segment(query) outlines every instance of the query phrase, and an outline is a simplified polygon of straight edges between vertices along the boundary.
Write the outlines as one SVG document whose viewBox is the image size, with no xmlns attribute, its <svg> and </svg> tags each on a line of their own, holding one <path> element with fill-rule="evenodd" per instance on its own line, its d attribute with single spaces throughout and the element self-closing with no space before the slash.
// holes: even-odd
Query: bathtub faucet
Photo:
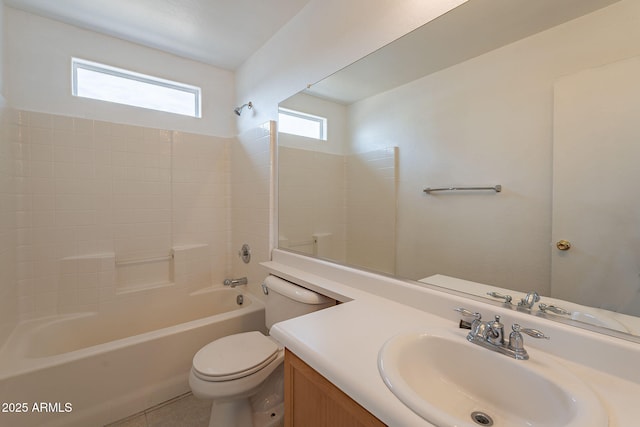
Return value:
<svg viewBox="0 0 640 427">
<path fill-rule="evenodd" d="M 235 279 L 225 279 L 223 283 L 224 286 L 229 286 L 233 288 L 239 285 L 244 285 L 248 284 L 248 282 L 247 277 L 241 277 L 243 278 Z"/>
</svg>

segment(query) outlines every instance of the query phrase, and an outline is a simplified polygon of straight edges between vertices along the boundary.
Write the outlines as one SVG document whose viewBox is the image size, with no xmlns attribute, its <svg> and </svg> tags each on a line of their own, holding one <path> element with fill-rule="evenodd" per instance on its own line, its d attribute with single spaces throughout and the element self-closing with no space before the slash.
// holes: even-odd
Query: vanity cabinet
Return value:
<svg viewBox="0 0 640 427">
<path fill-rule="evenodd" d="M 286 349 L 284 362 L 285 376 L 285 427 L 382 427 L 386 425 L 365 409 L 290 351 Z"/>
</svg>

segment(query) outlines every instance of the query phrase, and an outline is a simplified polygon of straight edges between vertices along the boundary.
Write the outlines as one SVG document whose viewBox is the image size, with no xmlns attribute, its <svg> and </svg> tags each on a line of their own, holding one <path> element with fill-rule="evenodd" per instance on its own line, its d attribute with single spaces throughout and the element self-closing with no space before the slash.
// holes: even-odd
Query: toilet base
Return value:
<svg viewBox="0 0 640 427">
<path fill-rule="evenodd" d="M 280 402 L 264 410 L 257 410 L 252 405 L 251 399 L 247 398 L 243 398 L 226 401 L 213 401 L 209 423 L 209 427 L 245 427 L 249 426 L 256 427 L 284 427 L 284 402 Z"/>
<path fill-rule="evenodd" d="M 230 401 L 223 402 L 217 401 L 213 401 L 209 423 L 209 427 L 245 427 L 249 426 L 256 427 L 284 427 L 284 401 L 267 410 L 259 412 L 253 412 L 249 399 L 238 399 Z"/>
<path fill-rule="evenodd" d="M 280 403 L 274 407 L 269 410 L 261 412 L 253 412 L 253 427 L 284 427 L 284 403 Z"/>
<path fill-rule="evenodd" d="M 261 388 L 250 398 L 251 405 L 253 412 L 253 427 L 284 427 L 284 365 L 280 364 L 276 369 L 263 384 Z"/>
<path fill-rule="evenodd" d="M 242 398 L 226 401 L 213 401 L 212 406 L 209 427 L 244 427 L 253 425 L 251 405 L 247 398 Z"/>
<path fill-rule="evenodd" d="M 227 396 L 213 399 L 209 427 L 282 427 L 284 423 L 284 366 L 281 359 L 274 363 L 275 368 L 269 375 L 258 387 L 246 390 L 239 394 L 231 393 Z M 195 396 L 204 399 L 209 398 L 215 392 L 221 394 L 220 390 L 231 384 L 219 383 L 210 383 L 204 382 L 195 377 L 192 372 L 190 376 L 190 385 Z M 214 391 L 206 387 L 215 386 Z"/>
</svg>

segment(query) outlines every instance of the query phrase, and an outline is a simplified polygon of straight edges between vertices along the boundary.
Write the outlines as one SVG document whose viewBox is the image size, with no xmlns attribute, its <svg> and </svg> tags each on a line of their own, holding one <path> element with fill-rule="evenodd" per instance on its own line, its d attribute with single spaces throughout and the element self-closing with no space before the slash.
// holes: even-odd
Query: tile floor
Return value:
<svg viewBox="0 0 640 427">
<path fill-rule="evenodd" d="M 190 392 L 170 400 L 147 410 L 111 424 L 106 427 L 207 427 L 209 422 L 209 418 L 211 409 L 211 401 L 203 400 L 195 398 Z"/>
</svg>

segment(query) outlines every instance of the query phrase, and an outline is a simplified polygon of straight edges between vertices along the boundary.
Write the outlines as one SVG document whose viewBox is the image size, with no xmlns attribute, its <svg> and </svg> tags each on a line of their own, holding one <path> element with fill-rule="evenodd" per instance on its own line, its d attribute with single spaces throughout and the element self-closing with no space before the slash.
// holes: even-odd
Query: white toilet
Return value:
<svg viewBox="0 0 640 427">
<path fill-rule="evenodd" d="M 209 427 L 273 427 L 282 425 L 284 413 L 284 372 L 283 368 L 284 348 L 273 339 L 257 331 L 253 331 L 224 337 L 210 343 L 198 351 L 194 357 L 189 382 L 193 394 L 199 398 L 213 400 Z M 270 328 L 275 323 L 335 305 L 336 301 L 277 277 L 269 275 L 264 283 L 266 327 Z"/>
</svg>

